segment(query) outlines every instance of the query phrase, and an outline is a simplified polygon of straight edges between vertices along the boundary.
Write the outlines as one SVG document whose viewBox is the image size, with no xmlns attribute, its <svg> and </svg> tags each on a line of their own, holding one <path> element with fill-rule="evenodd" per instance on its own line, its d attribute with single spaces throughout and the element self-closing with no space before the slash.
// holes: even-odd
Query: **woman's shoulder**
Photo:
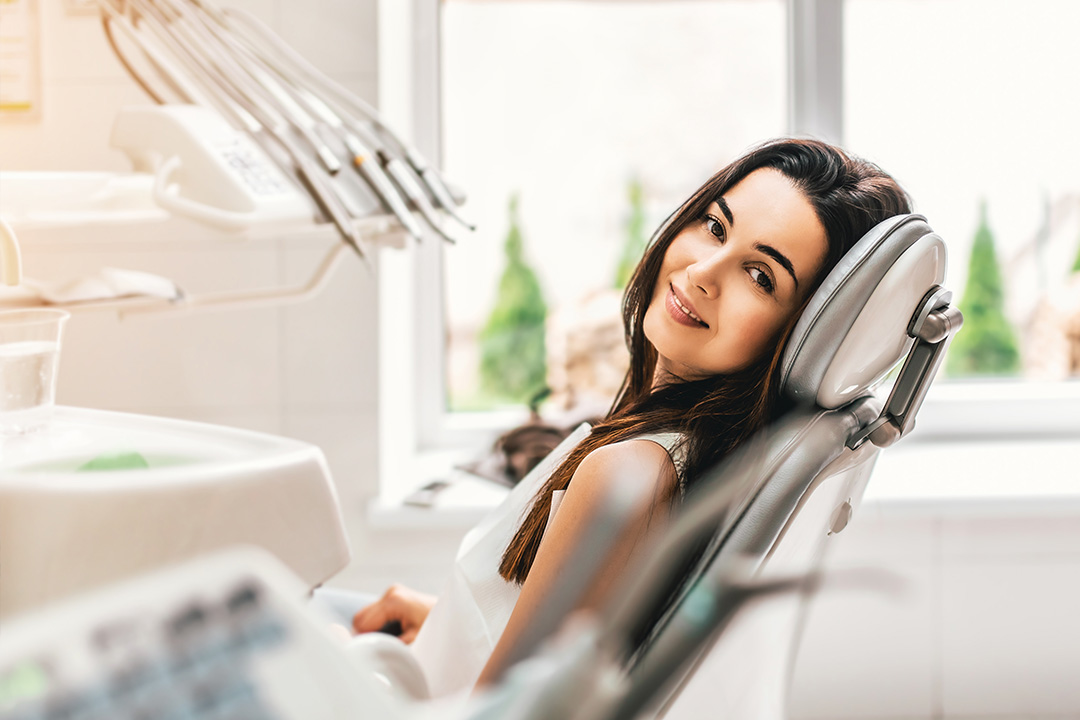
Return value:
<svg viewBox="0 0 1080 720">
<path fill-rule="evenodd" d="M 608 462 L 614 462 L 621 458 L 627 459 L 631 458 L 646 459 L 656 462 L 670 461 L 670 449 L 677 442 L 680 435 L 676 433 L 649 433 L 622 440 L 604 445 L 592 451 L 587 457 L 598 456 Z"/>
<path fill-rule="evenodd" d="M 574 483 L 582 479 L 599 491 L 615 481 L 621 484 L 631 482 L 642 483 L 662 495 L 668 495 L 676 489 L 678 482 L 677 470 L 668 448 L 651 437 L 635 437 L 599 447 L 588 454 L 582 461 L 574 475 Z"/>
</svg>

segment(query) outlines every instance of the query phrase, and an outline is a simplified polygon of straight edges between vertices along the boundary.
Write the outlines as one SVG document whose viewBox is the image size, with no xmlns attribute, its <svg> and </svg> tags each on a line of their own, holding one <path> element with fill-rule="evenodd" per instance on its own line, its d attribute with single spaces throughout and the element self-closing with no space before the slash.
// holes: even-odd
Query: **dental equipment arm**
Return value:
<svg viewBox="0 0 1080 720">
<path fill-rule="evenodd" d="M 279 66 L 273 64 L 270 56 L 264 57 L 253 47 L 239 43 L 233 43 L 229 46 L 245 57 L 247 66 L 260 67 L 257 79 L 299 112 L 318 116 L 351 152 L 353 165 L 368 182 L 391 211 L 396 215 L 415 238 L 421 238 L 421 231 L 400 199 L 399 193 L 404 196 L 414 205 L 431 228 L 448 242 L 457 242 L 443 229 L 435 209 L 418 183 L 423 183 L 422 176 L 414 173 L 399 159 L 390 153 L 380 139 L 361 125 L 353 121 L 340 100 L 345 92 L 336 87 L 327 92 L 328 98 L 324 101 L 309 90 L 307 85 L 318 85 L 320 80 L 313 69 L 305 65 L 302 70 L 310 82 L 301 83 Z M 374 166 L 365 162 L 372 157 L 378 158 L 379 166 Z M 282 83 L 274 82 L 267 72 L 273 72 Z M 431 186 L 432 195 L 439 198 L 436 188 Z M 389 184 L 387 173 L 394 184 Z"/>
<path fill-rule="evenodd" d="M 244 66 L 253 79 L 264 87 L 283 105 L 291 109 L 291 113 L 306 129 L 307 134 L 317 136 L 315 118 L 320 120 L 348 151 L 350 164 L 368 184 L 389 211 L 393 213 L 412 236 L 418 240 L 422 237 L 422 230 L 379 165 L 366 162 L 374 155 L 326 104 L 304 87 L 291 83 L 289 79 L 267 63 L 250 48 L 240 43 L 230 43 L 230 47 L 245 58 Z M 421 192 L 412 187 L 401 189 L 414 203 L 434 230 L 450 242 L 455 241 L 443 231 L 433 209 Z M 324 167 L 334 175 L 341 167 L 330 149 L 321 142 L 316 151 Z M 227 42 L 220 31 L 207 22 L 205 27 L 223 43 Z"/>
<path fill-rule="evenodd" d="M 340 171 L 341 165 L 336 156 L 316 134 L 312 118 L 260 68 L 258 58 L 246 57 L 243 63 L 233 57 L 235 45 L 228 42 L 214 25 L 203 20 L 197 12 L 192 12 L 181 2 L 158 0 L 169 5 L 176 17 L 175 27 L 184 29 L 193 55 L 210 57 L 224 81 L 236 88 L 265 115 L 274 123 L 273 128 L 280 131 L 286 123 L 307 143 L 328 174 L 333 175 Z"/>
<path fill-rule="evenodd" d="M 332 97 L 336 103 L 350 110 L 351 114 L 363 118 L 371 123 L 393 148 L 394 153 L 403 156 L 409 167 L 417 176 L 443 210 L 468 229 L 473 230 L 474 226 L 459 216 L 456 211 L 458 204 L 437 171 L 429 165 L 420 153 L 402 140 L 386 125 L 374 108 L 320 72 L 291 48 L 280 41 L 262 21 L 245 11 L 231 9 L 219 14 L 227 18 L 240 20 L 249 30 L 247 38 L 249 44 L 261 43 L 269 48 L 269 52 L 262 54 L 266 57 L 280 58 L 292 66 L 292 70 L 301 76 L 304 83 L 320 88 L 327 97 Z M 200 0 L 199 7 L 210 8 L 210 3 Z M 283 69 L 278 69 L 280 73 L 292 75 Z"/>
<path fill-rule="evenodd" d="M 21 284 L 22 278 L 22 267 L 20 249 L 14 232 L 7 222 L 0 218 L 0 273 L 0 279 L 6 286 L 17 286 Z"/>
</svg>

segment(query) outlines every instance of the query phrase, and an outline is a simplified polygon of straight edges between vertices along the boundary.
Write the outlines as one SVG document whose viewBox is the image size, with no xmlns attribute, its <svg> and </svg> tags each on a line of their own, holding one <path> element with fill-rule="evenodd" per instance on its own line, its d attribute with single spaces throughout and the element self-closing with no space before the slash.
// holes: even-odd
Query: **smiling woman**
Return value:
<svg viewBox="0 0 1080 720">
<path fill-rule="evenodd" d="M 779 363 L 786 339 L 821 279 L 867 230 L 888 217 L 911 211 L 910 199 L 895 181 L 874 164 L 849 156 L 838 148 L 813 140 L 778 140 L 758 146 L 717 173 L 700 188 L 659 229 L 631 279 L 624 298 L 623 324 L 630 352 L 630 367 L 612 410 L 572 452 L 547 481 L 503 556 L 500 572 L 505 579 L 524 583 L 546 527 L 553 494 L 567 489 L 580 463 L 594 450 L 649 432 L 678 432 L 679 484 L 686 491 L 700 472 L 713 465 L 783 410 L 777 395 Z M 771 288 L 763 287 L 761 274 L 766 274 Z M 791 266 L 788 274 L 777 254 Z M 717 208 L 727 225 L 712 213 Z"/>
<path fill-rule="evenodd" d="M 580 428 L 524 479 L 498 509 L 465 537 L 450 584 L 431 609 L 431 599 L 402 604 L 402 591 L 392 592 L 357 617 L 357 631 L 379 630 L 379 623 L 396 620 L 418 629 L 413 647 L 434 694 L 463 690 L 497 677 L 516 642 L 524 637 L 581 549 L 583 532 L 614 486 L 633 491 L 637 501 L 618 540 L 586 594 L 582 607 L 599 608 L 679 503 L 693 502 L 693 488 L 704 473 L 784 410 L 778 396 L 780 360 L 789 334 L 821 279 L 867 230 L 889 217 L 910 211 L 908 198 L 893 179 L 872 164 L 850 157 L 836 147 L 812 140 L 777 140 L 757 147 L 714 175 L 661 226 L 634 272 L 625 294 L 623 322 L 631 364 L 613 408 L 596 426 Z"/>
</svg>

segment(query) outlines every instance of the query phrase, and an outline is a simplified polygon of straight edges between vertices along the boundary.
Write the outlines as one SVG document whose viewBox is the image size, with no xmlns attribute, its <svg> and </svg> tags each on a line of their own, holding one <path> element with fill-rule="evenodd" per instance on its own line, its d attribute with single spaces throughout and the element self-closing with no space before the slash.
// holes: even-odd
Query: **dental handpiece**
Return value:
<svg viewBox="0 0 1080 720">
<path fill-rule="evenodd" d="M 434 231 L 449 242 L 456 243 L 455 239 L 444 231 L 434 208 L 407 164 L 387 150 L 381 138 L 364 124 L 348 117 L 348 124 L 351 131 L 365 142 L 371 145 L 381 167 L 393 182 L 393 186 L 397 188 L 395 194 L 401 193 L 414 205 Z"/>
<path fill-rule="evenodd" d="M 291 85 L 286 86 L 296 94 L 296 99 L 323 122 L 343 143 L 351 156 L 351 164 L 376 194 L 387 209 L 395 216 L 410 235 L 418 240 L 422 238 L 422 229 L 403 201 L 396 189 L 377 162 L 369 162 L 374 156 L 373 151 L 348 129 L 337 113 L 320 98 L 305 88 Z"/>
<path fill-rule="evenodd" d="M 422 180 L 433 196 L 440 207 L 458 222 L 471 231 L 475 231 L 476 225 L 462 218 L 457 212 L 458 204 L 440 174 L 433 166 L 426 164 L 422 156 L 410 146 L 402 144 L 405 159 L 414 171 Z"/>
<path fill-rule="evenodd" d="M 377 162 L 371 162 L 373 154 L 354 136 L 348 133 L 344 139 L 345 144 L 353 158 L 352 163 L 355 168 L 376 192 L 380 199 L 395 216 L 410 235 L 418 240 L 422 238 L 423 230 L 400 197 Z"/>
<path fill-rule="evenodd" d="M 453 244 L 457 241 L 443 230 L 434 209 L 426 196 L 413 179 L 410 173 L 402 161 L 389 155 L 384 150 L 378 150 L 377 155 L 387 173 L 397 186 L 416 207 L 432 229 L 447 241 Z"/>
</svg>

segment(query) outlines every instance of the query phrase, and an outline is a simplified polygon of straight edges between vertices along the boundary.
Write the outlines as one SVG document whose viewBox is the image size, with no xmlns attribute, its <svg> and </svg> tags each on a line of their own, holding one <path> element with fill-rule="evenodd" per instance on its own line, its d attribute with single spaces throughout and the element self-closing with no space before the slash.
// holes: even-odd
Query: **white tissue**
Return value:
<svg viewBox="0 0 1080 720">
<path fill-rule="evenodd" d="M 173 300 L 180 298 L 183 294 L 179 287 L 172 281 L 164 277 L 145 272 L 106 267 L 101 269 L 98 273 L 55 285 L 42 287 L 40 292 L 41 296 L 47 303 L 58 304 L 138 297 L 158 298 Z"/>
</svg>

